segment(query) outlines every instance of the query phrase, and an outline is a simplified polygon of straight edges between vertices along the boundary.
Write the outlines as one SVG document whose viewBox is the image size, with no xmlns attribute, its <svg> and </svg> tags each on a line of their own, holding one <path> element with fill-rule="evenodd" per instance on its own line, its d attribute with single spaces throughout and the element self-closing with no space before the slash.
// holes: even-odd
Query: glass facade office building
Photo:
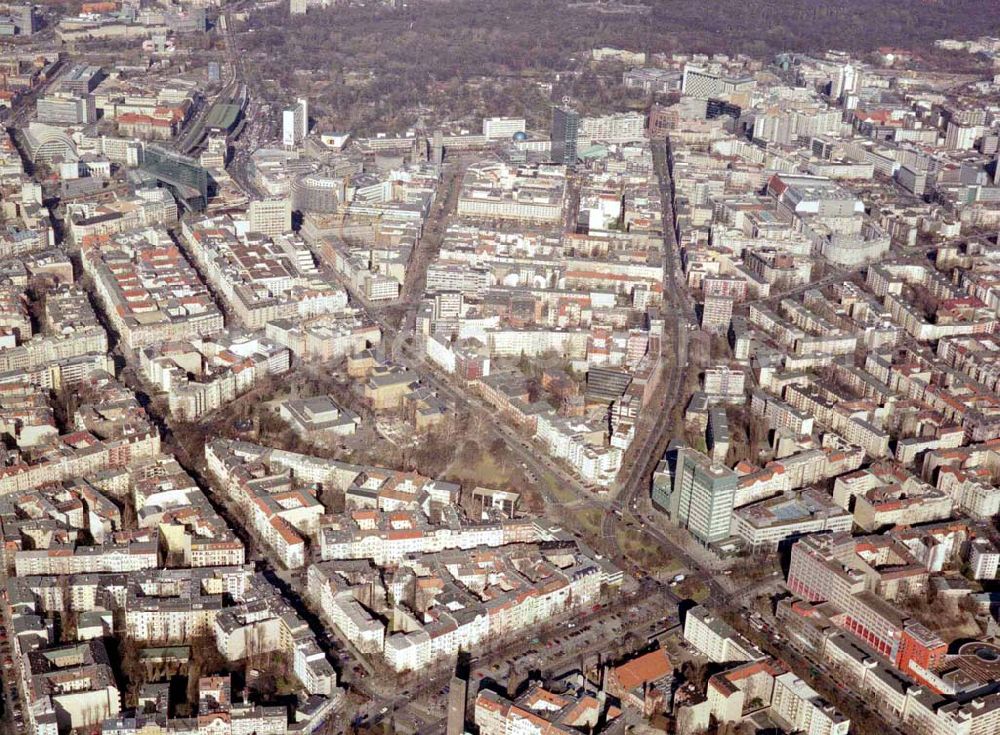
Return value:
<svg viewBox="0 0 1000 735">
<path fill-rule="evenodd" d="M 579 113 L 567 107 L 554 107 L 552 117 L 551 135 L 552 145 L 552 159 L 554 163 L 563 164 L 569 166 L 575 165 L 577 158 L 577 144 L 580 122 Z"/>
</svg>

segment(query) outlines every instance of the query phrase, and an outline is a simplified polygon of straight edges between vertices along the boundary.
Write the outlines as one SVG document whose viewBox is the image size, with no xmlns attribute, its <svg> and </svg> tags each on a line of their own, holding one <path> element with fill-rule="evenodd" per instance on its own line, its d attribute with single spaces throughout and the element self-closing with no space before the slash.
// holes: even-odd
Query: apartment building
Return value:
<svg viewBox="0 0 1000 735">
<path fill-rule="evenodd" d="M 454 528 L 440 528 L 427 522 L 422 513 L 395 511 L 391 513 L 370 512 L 356 514 L 338 528 L 325 528 L 320 531 L 318 542 L 318 557 L 324 560 L 337 559 L 371 559 L 375 564 L 386 565 L 401 562 L 407 554 L 430 554 L 456 549 L 472 550 L 479 547 L 494 548 L 518 541 L 539 541 L 545 538 L 545 533 L 522 521 L 496 520 L 473 523 L 455 518 Z"/>
<path fill-rule="evenodd" d="M 487 583 L 483 599 L 472 596 L 450 581 L 451 575 L 444 566 L 436 567 L 444 587 L 434 606 L 447 603 L 448 611 L 411 633 L 396 633 L 386 638 L 384 652 L 386 663 L 396 671 L 417 670 L 444 657 L 452 657 L 460 650 L 509 636 L 532 627 L 564 610 L 586 608 L 598 599 L 603 573 L 593 561 L 578 552 L 572 553 L 573 563 L 560 569 L 551 565 L 548 553 L 535 546 L 529 553 L 542 553 L 536 570 L 544 574 L 540 577 L 518 573 L 512 562 L 523 553 L 520 549 L 507 551 L 500 555 L 492 551 L 460 555 L 479 567 L 477 571 L 461 569 L 460 576 L 469 580 L 467 573 L 485 579 L 482 575 L 491 574 L 511 587 L 508 591 Z M 452 552 L 455 562 L 459 558 Z"/>
<path fill-rule="evenodd" d="M 971 541 L 969 545 L 968 559 L 973 579 L 980 580 L 993 580 L 997 578 L 1000 570 L 1000 550 L 992 540 L 980 537 Z"/>
<path fill-rule="evenodd" d="M 31 712 L 29 716 L 38 732 L 55 732 L 59 729 L 88 728 L 98 727 L 104 719 L 118 715 L 121 708 L 121 694 L 117 686 L 109 655 L 101 639 L 28 653 L 24 661 L 25 674 L 31 682 Z"/>
<path fill-rule="evenodd" d="M 86 431 L 75 432 L 61 437 L 62 446 L 40 454 L 31 462 L 15 464 L 0 469 L 0 495 L 37 488 L 48 483 L 60 482 L 109 469 L 127 466 L 132 461 L 158 454 L 160 449 L 160 437 L 158 431 L 148 428 L 114 439 L 102 440 Z"/>
<path fill-rule="evenodd" d="M 123 573 L 156 568 L 158 564 L 158 542 L 155 536 L 145 541 L 136 541 L 122 545 L 109 544 L 92 546 L 52 545 L 45 549 L 17 551 L 14 555 L 14 569 L 17 576 L 36 575 L 67 575 L 91 573 Z"/>
<path fill-rule="evenodd" d="M 674 683 L 674 666 L 663 649 L 656 649 L 626 661 L 619 665 L 606 667 L 604 681 L 604 691 L 620 700 L 623 705 L 642 713 L 644 717 L 650 717 L 668 708 Z"/>
<path fill-rule="evenodd" d="M 724 333 L 728 330 L 733 314 L 734 298 L 726 296 L 714 296 L 706 296 L 702 309 L 701 325 L 704 330 L 716 333 Z"/>
<path fill-rule="evenodd" d="M 106 354 L 108 349 L 107 334 L 98 321 L 86 295 L 78 288 L 71 286 L 62 286 L 49 292 L 46 297 L 43 327 L 43 334 L 31 337 L 29 323 L 28 334 L 22 334 L 23 340 L 20 344 L 0 351 L 0 374 L 17 371 L 31 371 L 49 364 L 67 360 L 89 354 Z"/>
<path fill-rule="evenodd" d="M 283 654 L 291 663 L 291 669 L 307 693 L 314 695 L 332 696 L 337 686 L 336 672 L 319 647 L 314 634 L 308 625 L 279 594 L 255 598 L 241 605 L 228 608 L 215 617 L 212 635 L 219 651 L 227 661 L 237 661 L 273 653 Z"/>
<path fill-rule="evenodd" d="M 67 233 L 71 241 L 78 244 L 88 237 L 111 236 L 137 229 L 160 226 L 169 226 L 175 223 L 178 217 L 177 205 L 171 194 L 165 188 L 139 191 L 135 196 L 102 197 L 100 201 L 67 202 Z"/>
<path fill-rule="evenodd" d="M 835 480 L 833 497 L 835 502 L 843 508 L 853 510 L 854 517 L 859 526 L 867 531 L 874 531 L 896 525 L 913 525 L 950 518 L 954 501 L 951 496 L 921 481 L 907 472 L 903 468 L 888 462 L 874 463 L 868 468 L 843 475 Z"/>
<path fill-rule="evenodd" d="M 706 700 L 715 719 L 721 723 L 740 722 L 757 708 L 769 706 L 772 701 L 776 677 L 785 672 L 783 665 L 778 661 L 770 659 L 744 663 L 714 675 L 709 679 L 706 691 Z"/>
<path fill-rule="evenodd" d="M 231 444 L 218 440 L 206 446 L 205 451 L 208 468 L 214 479 L 222 485 L 234 500 L 247 509 L 248 521 L 260 538 L 285 568 L 292 569 L 302 567 L 306 560 L 306 541 L 317 531 L 320 517 L 325 513 L 322 505 L 311 492 L 294 487 L 290 477 L 280 465 L 275 465 L 268 474 L 254 471 L 235 450 Z"/>
<path fill-rule="evenodd" d="M 963 735 L 967 733 L 974 735 L 986 735 L 995 731 L 1000 725 L 1000 692 L 993 692 L 974 697 L 965 701 L 951 701 L 932 692 L 925 688 L 916 688 L 908 692 L 902 715 L 902 725 L 917 735 Z"/>
<path fill-rule="evenodd" d="M 618 710 L 610 707 L 594 693 L 574 694 L 570 692 L 558 694 L 546 690 L 539 684 L 534 684 L 524 693 L 513 701 L 488 689 L 481 690 L 475 700 L 474 720 L 481 735 L 506 735 L 514 729 L 543 733 L 570 733 L 589 728 L 595 728 L 600 721 L 609 722 L 617 718 Z"/>
<path fill-rule="evenodd" d="M 733 369 L 726 365 L 706 368 L 702 379 L 704 392 L 708 397 L 710 402 L 742 402 L 744 398 L 744 391 L 746 375 L 742 370 Z"/>
<path fill-rule="evenodd" d="M 184 241 L 195 262 L 222 300 L 231 317 L 247 329 L 264 329 L 269 321 L 283 319 L 304 319 L 341 311 L 347 306 L 347 296 L 343 289 L 337 288 L 320 276 L 311 253 L 302 241 L 293 236 L 271 236 L 249 232 L 239 234 L 237 223 L 226 215 L 182 223 Z"/>
<path fill-rule="evenodd" d="M 725 663 L 755 661 L 765 658 L 764 654 L 741 636 L 730 626 L 706 608 L 699 605 L 687 611 L 684 622 L 684 638 L 704 656 L 716 663 Z"/>
<path fill-rule="evenodd" d="M 164 229 L 148 228 L 112 236 L 85 237 L 80 245 L 84 272 L 93 279 L 96 295 L 108 320 L 128 349 L 137 350 L 149 345 L 175 340 L 207 336 L 222 330 L 223 317 L 200 278 Z"/>
<path fill-rule="evenodd" d="M 167 342 L 143 348 L 139 353 L 141 370 L 150 383 L 167 394 L 171 415 L 186 420 L 194 420 L 229 403 L 249 391 L 267 377 L 286 373 L 290 369 L 291 357 L 288 349 L 273 342 L 260 334 L 225 333 L 209 338 Z"/>
<path fill-rule="evenodd" d="M 850 727 L 850 720 L 844 717 L 830 704 L 821 698 L 819 694 L 792 672 L 788 672 L 775 677 L 770 711 L 779 722 L 787 726 L 790 730 L 817 735 L 847 735 Z"/>
<path fill-rule="evenodd" d="M 361 652 L 379 654 L 383 650 L 386 633 L 385 626 L 364 606 L 359 598 L 368 599 L 361 586 L 352 587 L 348 581 L 352 570 L 344 564 L 336 562 L 318 562 L 309 566 L 307 576 L 307 589 L 310 597 L 321 611 L 327 621 L 333 625 Z"/>
<path fill-rule="evenodd" d="M 544 445 L 551 456 L 564 460 L 586 481 L 606 486 L 614 481 L 620 466 L 623 453 L 620 448 L 606 445 L 608 430 L 603 424 L 557 416 L 553 413 L 539 413 L 537 417 L 534 437 Z"/>
</svg>

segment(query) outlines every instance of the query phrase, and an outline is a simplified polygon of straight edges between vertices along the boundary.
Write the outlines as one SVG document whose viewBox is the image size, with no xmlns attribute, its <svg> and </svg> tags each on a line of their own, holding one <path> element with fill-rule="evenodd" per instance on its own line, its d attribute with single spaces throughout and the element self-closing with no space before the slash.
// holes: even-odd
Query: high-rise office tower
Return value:
<svg viewBox="0 0 1000 735">
<path fill-rule="evenodd" d="M 9 4 L 5 3 L 6 9 L 10 24 L 13 26 L 13 31 L 18 35 L 29 36 L 34 34 L 38 29 L 38 17 L 34 10 L 34 6 L 32 3 L 20 4 Z"/>
<path fill-rule="evenodd" d="M 432 137 L 430 151 L 430 162 L 436 165 L 441 165 L 443 161 L 444 152 L 443 135 L 441 130 L 435 130 Z"/>
<path fill-rule="evenodd" d="M 450 683 L 449 689 L 447 719 L 446 731 L 447 735 L 462 735 L 465 731 L 465 720 L 467 689 L 467 682 L 458 676 L 454 676 Z"/>
<path fill-rule="evenodd" d="M 307 100 L 299 98 L 295 105 L 283 111 L 282 124 L 282 140 L 285 147 L 291 148 L 299 144 L 306 136 L 308 132 L 308 104 Z"/>
<path fill-rule="evenodd" d="M 855 94 L 860 90 L 861 82 L 861 78 L 859 70 L 851 64 L 846 64 L 839 67 L 833 75 L 831 82 L 831 98 L 836 99 L 845 98 L 850 95 Z"/>
<path fill-rule="evenodd" d="M 465 735 L 466 710 L 471 661 L 468 652 L 460 650 L 456 666 L 455 673 L 451 680 L 449 688 L 446 731 L 446 735 Z"/>
<path fill-rule="evenodd" d="M 551 134 L 552 147 L 551 152 L 553 162 L 570 166 L 575 165 L 577 158 L 577 144 L 580 122 L 579 113 L 568 107 L 553 107 Z"/>
<path fill-rule="evenodd" d="M 691 448 L 678 448 L 677 460 L 669 509 L 671 519 L 679 525 L 686 528 L 703 544 L 719 542 L 729 537 L 737 480 L 737 474 L 724 466 L 714 463 L 705 455 Z"/>
</svg>

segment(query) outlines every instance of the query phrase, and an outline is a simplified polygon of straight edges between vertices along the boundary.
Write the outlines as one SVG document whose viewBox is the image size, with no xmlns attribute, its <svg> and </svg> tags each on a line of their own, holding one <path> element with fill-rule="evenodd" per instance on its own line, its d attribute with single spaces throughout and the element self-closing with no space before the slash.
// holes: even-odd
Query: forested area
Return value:
<svg viewBox="0 0 1000 735">
<path fill-rule="evenodd" d="M 612 46 L 651 53 L 680 51 L 741 52 L 765 59 L 782 50 L 817 51 L 831 48 L 861 52 L 888 45 L 917 50 L 930 48 L 935 38 L 962 38 L 1000 32 L 1000 0 L 658 0 L 647 0 L 654 7 L 649 15 L 609 14 L 570 9 L 565 2 L 548 0 L 447 0 L 443 2 L 412 1 L 404 9 L 341 7 L 312 11 L 306 16 L 289 17 L 285 3 L 252 16 L 249 27 L 254 31 L 240 36 L 265 76 L 287 92 L 310 83 L 339 124 L 359 129 L 380 120 L 392 126 L 396 115 L 412 117 L 415 106 L 441 109 L 444 102 L 455 119 L 498 113 L 531 115 L 544 108 L 544 101 L 581 86 L 576 73 L 593 47 Z M 586 79 L 584 87 L 599 97 L 623 93 L 603 88 L 599 79 Z M 562 85 L 547 86 L 553 72 L 565 72 Z"/>
</svg>

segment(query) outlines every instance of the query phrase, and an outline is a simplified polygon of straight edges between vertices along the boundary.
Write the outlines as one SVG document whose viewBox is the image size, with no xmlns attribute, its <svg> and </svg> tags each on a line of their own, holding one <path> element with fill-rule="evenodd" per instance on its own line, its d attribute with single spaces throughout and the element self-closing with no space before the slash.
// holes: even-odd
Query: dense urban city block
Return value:
<svg viewBox="0 0 1000 735">
<path fill-rule="evenodd" d="M 996 735 L 1000 730 L 1000 12 L 997 1 L 630 0 L 59 0 L 37 3 L 0 1 L 0 733 L 33 735 L 554 735 L 806 733 L 810 735 Z"/>
</svg>

